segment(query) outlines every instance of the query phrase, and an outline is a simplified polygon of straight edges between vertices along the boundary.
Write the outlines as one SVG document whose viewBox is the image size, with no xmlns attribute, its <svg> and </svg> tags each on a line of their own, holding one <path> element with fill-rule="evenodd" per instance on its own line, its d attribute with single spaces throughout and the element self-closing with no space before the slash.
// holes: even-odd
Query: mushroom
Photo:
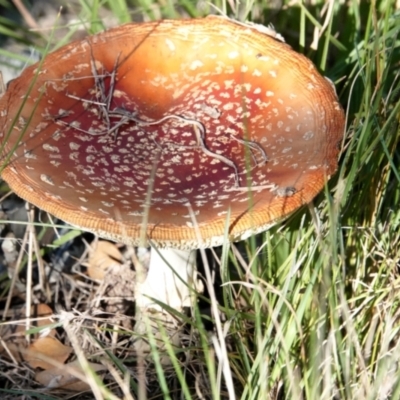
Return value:
<svg viewBox="0 0 400 400">
<path fill-rule="evenodd" d="M 0 100 L 0 138 L 2 142 L 2 177 L 18 195 L 42 209 L 69 223 L 107 238 L 134 245 L 150 244 L 155 248 L 147 277 L 137 290 L 137 302 L 140 309 L 159 308 L 159 301 L 179 310 L 191 304 L 191 293 L 197 282 L 194 249 L 220 245 L 226 240 L 237 241 L 263 231 L 314 198 L 337 168 L 338 152 L 344 129 L 344 115 L 333 87 L 307 58 L 297 53 L 269 31 L 213 16 L 204 19 L 164 21 L 124 25 L 70 44 L 50 54 L 41 62 L 25 69 L 19 78 L 12 81 Z"/>
</svg>

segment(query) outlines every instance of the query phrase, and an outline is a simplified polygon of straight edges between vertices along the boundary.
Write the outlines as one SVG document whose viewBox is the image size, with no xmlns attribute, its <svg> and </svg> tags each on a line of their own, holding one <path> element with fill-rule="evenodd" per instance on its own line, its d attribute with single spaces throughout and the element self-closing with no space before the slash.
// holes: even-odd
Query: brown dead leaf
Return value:
<svg viewBox="0 0 400 400">
<path fill-rule="evenodd" d="M 76 392 L 82 392 L 90 390 L 90 386 L 85 382 L 75 376 L 76 375 L 80 375 L 84 376 L 84 371 L 77 360 L 67 364 L 61 368 L 54 368 L 38 372 L 35 376 L 36 381 L 48 389 L 64 389 Z M 106 371 L 106 367 L 100 364 L 89 363 L 91 369 L 96 372 Z"/>
<path fill-rule="evenodd" d="M 72 348 L 68 346 L 63 345 L 58 339 L 51 337 L 45 336 L 47 337 L 40 337 L 28 347 L 27 352 L 24 358 L 29 364 L 33 368 L 37 368 L 50 369 L 54 368 L 54 363 L 64 364 L 64 363 L 72 352 Z"/>
<path fill-rule="evenodd" d="M 92 250 L 89 257 L 88 264 L 88 268 L 87 272 L 89 276 L 93 279 L 100 280 L 104 280 L 105 272 L 114 265 L 120 265 L 122 262 L 122 256 L 119 250 L 116 245 L 110 242 L 100 240 L 94 242 L 91 246 Z"/>
<path fill-rule="evenodd" d="M 17 332 L 21 332 L 25 331 L 26 325 L 25 321 L 26 317 L 25 307 L 21 307 L 10 310 L 7 314 L 7 321 L 1 324 L 2 329 L 1 332 L 2 336 L 6 335 L 10 333 L 13 334 Z M 31 306 L 31 320 L 30 327 L 39 327 L 48 325 L 54 322 L 49 318 L 53 313 L 52 309 L 47 305 L 43 303 Z"/>
<path fill-rule="evenodd" d="M 26 328 L 25 307 L 17 309 L 10 310 L 8 320 L 0 325 L 0 336 L 4 345 L 0 344 L 0 355 L 4 355 L 13 358 L 19 362 L 26 359 L 26 350 L 28 345 L 25 332 Z M 45 304 L 40 304 L 31 306 L 31 315 L 30 328 L 43 327 L 52 324 L 53 322 L 49 316 L 53 314 L 52 308 Z M 56 334 L 56 329 L 52 329 L 48 332 L 46 332 L 46 337 L 54 338 Z M 45 331 L 31 335 L 30 338 L 34 340 L 39 338 L 37 337 Z"/>
</svg>

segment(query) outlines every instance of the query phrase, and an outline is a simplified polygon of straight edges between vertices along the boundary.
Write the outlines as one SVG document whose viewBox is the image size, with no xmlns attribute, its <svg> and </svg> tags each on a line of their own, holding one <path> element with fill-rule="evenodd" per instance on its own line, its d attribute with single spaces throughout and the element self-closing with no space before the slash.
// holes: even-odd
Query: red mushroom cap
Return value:
<svg viewBox="0 0 400 400">
<path fill-rule="evenodd" d="M 167 21 L 125 25 L 68 45 L 47 56 L 42 63 L 28 68 L 9 87 L 0 100 L 0 119 L 3 167 L 2 176 L 17 194 L 39 207 L 70 223 L 108 238 L 138 244 L 142 232 L 159 246 L 185 248 L 217 245 L 222 242 L 228 214 L 230 239 L 235 240 L 263 230 L 313 198 L 337 169 L 338 147 L 344 131 L 344 114 L 331 84 L 319 74 L 311 62 L 282 42 L 259 31 L 219 17 L 209 17 L 204 19 Z M 204 241 L 198 244 L 196 228 Z"/>
</svg>

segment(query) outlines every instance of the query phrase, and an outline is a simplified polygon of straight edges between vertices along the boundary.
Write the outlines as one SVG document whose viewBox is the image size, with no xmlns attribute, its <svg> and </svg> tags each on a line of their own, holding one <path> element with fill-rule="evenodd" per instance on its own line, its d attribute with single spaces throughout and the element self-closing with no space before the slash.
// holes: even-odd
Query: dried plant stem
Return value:
<svg viewBox="0 0 400 400">
<path fill-rule="evenodd" d="M 4 308 L 2 320 L 5 321 L 8 313 L 13 295 L 13 290 L 18 279 L 18 275 L 23 256 L 24 256 L 25 252 L 25 247 L 27 243 L 29 230 L 27 229 L 26 228 L 25 233 L 22 242 L 17 261 L 16 262 L 13 275 L 12 278 L 9 291 L 7 297 L 6 303 Z"/>
<path fill-rule="evenodd" d="M 12 0 L 15 6 L 16 7 L 23 17 L 26 23 L 29 27 L 30 28 L 34 30 L 38 30 L 40 28 L 36 21 L 33 17 L 32 15 L 21 0 Z"/>
</svg>

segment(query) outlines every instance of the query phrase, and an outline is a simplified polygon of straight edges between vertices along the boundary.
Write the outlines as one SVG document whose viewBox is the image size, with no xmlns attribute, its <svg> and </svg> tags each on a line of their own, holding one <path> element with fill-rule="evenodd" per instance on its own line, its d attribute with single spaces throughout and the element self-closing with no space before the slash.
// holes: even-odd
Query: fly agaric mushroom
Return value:
<svg viewBox="0 0 400 400">
<path fill-rule="evenodd" d="M 147 241 L 159 248 L 150 265 L 150 270 L 137 295 L 139 307 L 157 307 L 153 298 L 179 310 L 190 303 L 190 288 L 196 280 L 193 249 L 219 245 L 225 240 L 239 240 L 264 230 L 314 198 L 337 168 L 338 149 L 344 130 L 344 115 L 332 85 L 319 74 L 312 63 L 280 40 L 257 28 L 217 17 L 203 19 L 166 21 L 124 25 L 68 45 L 47 56 L 42 63 L 26 68 L 19 78 L 11 82 L 0 100 L 0 118 L 3 168 L 2 177 L 18 195 L 61 219 L 106 238 L 138 246 Z M 166 249 L 175 249 L 176 259 L 171 261 Z M 164 258 L 174 270 L 165 266 Z"/>
</svg>

